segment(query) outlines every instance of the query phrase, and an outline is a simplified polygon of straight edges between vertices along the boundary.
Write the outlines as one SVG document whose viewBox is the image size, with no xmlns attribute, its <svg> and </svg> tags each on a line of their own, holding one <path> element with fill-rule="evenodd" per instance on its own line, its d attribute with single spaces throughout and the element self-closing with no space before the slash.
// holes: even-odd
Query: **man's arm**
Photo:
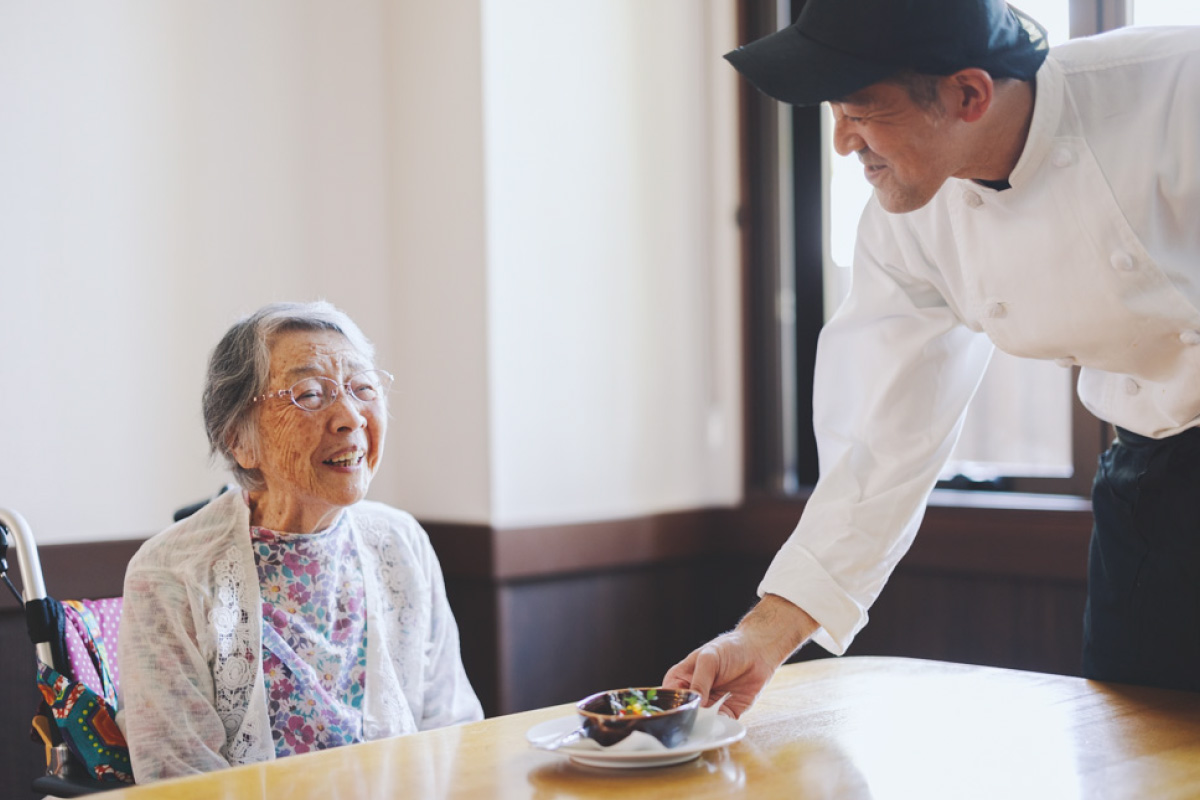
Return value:
<svg viewBox="0 0 1200 800">
<path fill-rule="evenodd" d="M 954 271 L 949 280 L 931 259 L 946 251 L 954 258 L 953 245 L 938 240 L 951 226 L 932 218 L 918 231 L 914 215 L 890 215 L 872 198 L 864 211 L 855 250 L 851 294 L 821 331 L 814 373 L 813 410 L 821 476 L 805 504 L 803 515 L 757 589 L 763 599 L 734 629 L 700 648 L 670 670 L 663 682 L 672 687 L 691 686 L 711 701 L 730 691 L 733 695 L 723 708 L 736 717 L 748 709 L 780 664 L 810 638 L 830 652 L 840 655 L 867 621 L 867 612 L 917 532 L 926 499 L 953 447 L 964 413 L 990 358 L 993 346 L 986 336 L 963 324 L 958 310 L 963 299 L 952 292 L 963 276 Z"/>
<path fill-rule="evenodd" d="M 669 670 L 662 685 L 673 688 L 691 688 L 701 693 L 705 706 L 728 692 L 733 693 L 722 707 L 722 712 L 738 717 L 753 705 L 762 689 L 781 664 L 812 636 L 819 626 L 815 620 L 800 608 L 778 595 L 766 594 L 743 618 L 733 630 L 719 636 L 696 650 Z"/>
</svg>

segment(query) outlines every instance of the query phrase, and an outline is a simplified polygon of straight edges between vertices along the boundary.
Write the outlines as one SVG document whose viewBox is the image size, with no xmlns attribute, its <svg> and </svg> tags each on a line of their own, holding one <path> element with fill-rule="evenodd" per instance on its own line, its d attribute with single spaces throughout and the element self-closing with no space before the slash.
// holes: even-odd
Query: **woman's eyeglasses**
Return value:
<svg viewBox="0 0 1200 800">
<path fill-rule="evenodd" d="M 328 377 L 311 377 L 300 380 L 287 389 L 268 392 L 252 398 L 252 404 L 273 397 L 287 397 L 296 406 L 306 411 L 321 411 L 334 403 L 342 389 L 361 403 L 367 404 L 379 401 L 388 393 L 394 379 L 391 374 L 383 370 L 376 369 L 357 373 L 348 378 L 346 382 L 341 384 Z"/>
</svg>

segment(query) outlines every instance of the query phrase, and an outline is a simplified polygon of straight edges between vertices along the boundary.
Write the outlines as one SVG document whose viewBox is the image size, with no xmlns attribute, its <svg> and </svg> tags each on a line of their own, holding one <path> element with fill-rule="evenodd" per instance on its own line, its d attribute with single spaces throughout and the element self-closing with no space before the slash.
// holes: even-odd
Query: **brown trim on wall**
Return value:
<svg viewBox="0 0 1200 800">
<path fill-rule="evenodd" d="M 634 568 L 717 555 L 769 556 L 775 553 L 791 533 L 804 507 L 804 498 L 790 499 L 750 499 L 741 507 L 670 512 L 617 520 L 499 529 L 484 525 L 423 521 L 446 574 L 458 577 L 510 581 L 625 568 Z M 1071 497 L 1056 501 L 1031 498 L 1045 507 L 1031 507 L 1022 498 L 976 493 L 972 497 L 951 499 L 935 494 L 913 548 L 904 559 L 908 566 L 1043 578 L 1076 579 L 1084 576 L 1087 567 L 1076 557 L 1091 535 L 1091 504 Z M 144 539 L 121 540 L 40 546 L 39 553 L 49 594 L 66 598 L 115 596 L 121 593 L 125 567 Z M 22 586 L 14 552 L 10 551 L 10 578 Z"/>
<path fill-rule="evenodd" d="M 709 514 L 705 509 L 653 515 L 645 517 L 561 526 L 510 529 L 499 531 L 494 547 L 495 577 L 502 579 L 528 578 L 543 574 L 601 570 L 646 565 L 698 557 L 711 554 L 713 541 Z"/>
<path fill-rule="evenodd" d="M 1023 578 L 1082 582 L 1086 580 L 1086 554 L 1092 526 L 1091 503 L 1077 498 L 1039 496 L 1028 499 L 1000 493 L 971 493 L 966 497 L 949 497 L 947 493 L 935 493 L 912 547 L 901 562 L 905 568 Z M 755 500 L 740 508 L 719 512 L 717 549 L 723 553 L 767 557 L 777 552 L 794 528 L 804 507 L 804 500 Z M 1021 503 L 1039 504 L 1043 507 L 1030 507 Z"/>
<path fill-rule="evenodd" d="M 486 526 L 422 521 L 447 575 L 508 581 L 650 565 L 711 555 L 717 545 L 713 523 L 716 518 L 712 510 L 700 509 L 624 519 L 530 527 L 497 529 Z"/>
<path fill-rule="evenodd" d="M 482 525 L 424 523 L 447 576 L 508 581 L 555 577 L 573 573 L 644 567 L 669 562 L 724 555 L 760 557 L 773 555 L 790 535 L 804 507 L 803 498 L 750 500 L 743 506 L 726 509 L 703 509 L 619 520 L 499 530 Z M 936 492 L 913 545 L 903 562 L 907 567 L 1028 578 L 1079 581 L 1086 577 L 1086 549 L 1092 526 L 1090 503 L 1077 498 L 1015 497 L 998 493 L 960 497 Z"/>
<path fill-rule="evenodd" d="M 923 568 L 956 573 L 1076 582 L 1086 583 L 1087 553 L 1092 527 L 1090 503 L 1086 510 L 1052 511 L 1010 508 L 981 510 L 958 507 L 930 507 L 920 533 L 905 560 L 908 569 Z"/>
<path fill-rule="evenodd" d="M 37 550 L 47 594 L 62 599 L 100 598 L 117 596 L 122 593 L 126 566 L 145 538 L 37 546 Z M 23 586 L 14 547 L 9 550 L 10 577 L 20 590 Z"/>
</svg>

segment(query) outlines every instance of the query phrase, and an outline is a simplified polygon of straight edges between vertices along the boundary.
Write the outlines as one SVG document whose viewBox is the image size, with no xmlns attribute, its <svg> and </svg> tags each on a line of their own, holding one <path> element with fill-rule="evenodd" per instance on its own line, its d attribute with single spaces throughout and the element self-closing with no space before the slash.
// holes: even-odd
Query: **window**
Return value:
<svg viewBox="0 0 1200 800">
<path fill-rule="evenodd" d="M 1135 0 L 1133 7 L 1129 24 L 1154 26 L 1161 25 L 1200 25 L 1200 4 L 1190 3 L 1182 3 L 1177 0 Z"/>
<path fill-rule="evenodd" d="M 816 481 L 816 451 L 811 429 L 811 379 L 816 340 L 821 324 L 844 295 L 858 217 L 871 192 L 854 160 L 837 157 L 830 148 L 826 109 L 792 109 L 747 90 L 742 96 L 745 246 L 747 270 L 747 492 L 793 492 Z M 968 425 L 944 478 L 957 477 L 955 485 L 1088 496 L 1097 457 L 1111 439 L 1111 430 L 1081 407 L 1074 390 L 1077 372 L 1050 363 L 1017 359 L 998 352 L 969 413 Z M 1018 5 L 1046 27 L 1052 43 L 1129 24 L 1200 24 L 1200 5 L 1183 7 L 1173 0 L 1025 0 Z M 795 18 L 787 0 L 741 0 L 740 11 L 742 41 L 751 41 L 789 24 Z"/>
</svg>

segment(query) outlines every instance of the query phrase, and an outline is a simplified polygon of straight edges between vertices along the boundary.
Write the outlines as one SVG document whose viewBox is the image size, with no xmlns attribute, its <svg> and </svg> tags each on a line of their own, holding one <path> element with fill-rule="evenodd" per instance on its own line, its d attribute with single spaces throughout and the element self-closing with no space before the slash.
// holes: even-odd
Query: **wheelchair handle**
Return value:
<svg viewBox="0 0 1200 800">
<path fill-rule="evenodd" d="M 21 574 L 25 602 L 46 598 L 46 591 L 38 553 L 30 528 L 22 516 L 14 510 L 0 507 L 0 524 L 12 535 L 16 549 L 18 564 Z M 53 660 L 49 643 L 39 643 L 36 647 L 38 657 L 45 663 L 53 665 Z"/>
</svg>

